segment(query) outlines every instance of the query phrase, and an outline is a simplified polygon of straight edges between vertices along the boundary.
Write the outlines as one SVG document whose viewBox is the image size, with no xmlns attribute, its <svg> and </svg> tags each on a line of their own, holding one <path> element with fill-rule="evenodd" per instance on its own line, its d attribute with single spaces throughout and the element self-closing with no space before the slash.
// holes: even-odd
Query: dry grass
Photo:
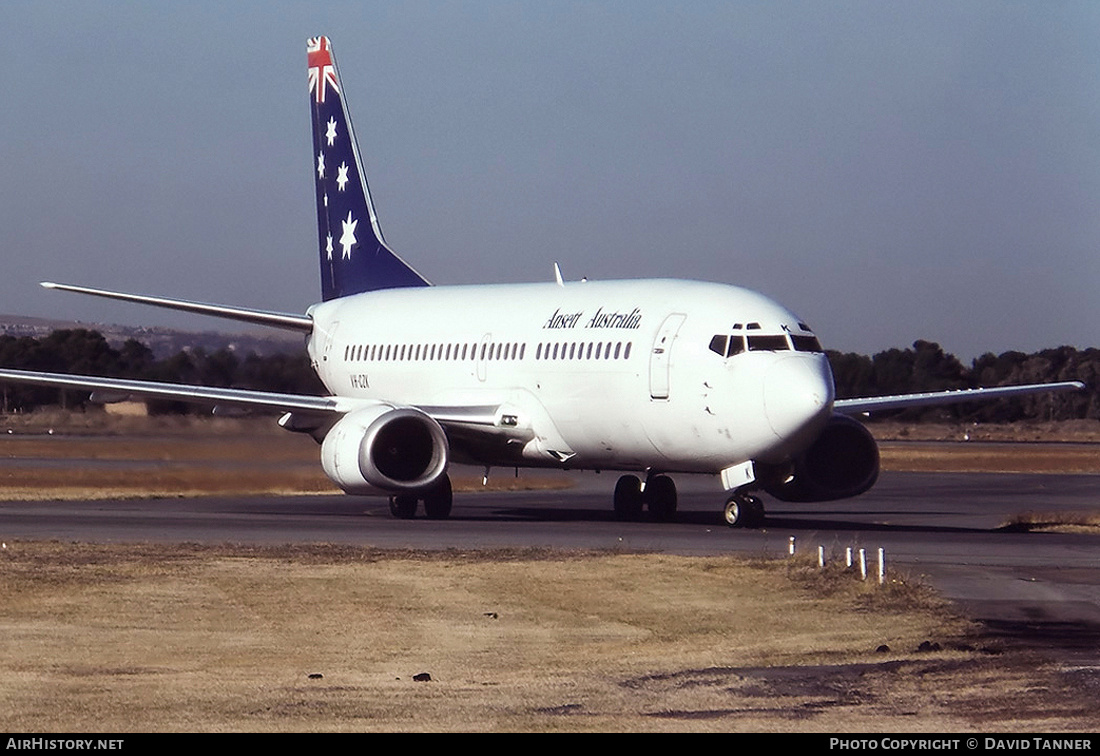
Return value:
<svg viewBox="0 0 1100 756">
<path fill-rule="evenodd" d="M 881 441 L 879 445 L 882 469 L 907 472 L 966 472 L 1095 474 L 1100 473 L 1100 445 L 1086 444 L 947 442 L 928 442 L 920 443 Z"/>
<path fill-rule="evenodd" d="M 0 729 L 30 732 L 439 730 L 443 731 L 668 730 L 824 731 L 1095 730 L 1100 720 L 1090 702 L 1072 693 L 1057 672 L 1030 658 L 1007 654 L 994 658 L 973 647 L 972 630 L 919 585 L 897 582 L 883 590 L 838 574 L 821 575 L 805 562 L 748 564 L 733 559 L 634 554 L 522 552 L 415 554 L 320 546 L 268 548 L 10 543 L 0 553 Z"/>
<path fill-rule="evenodd" d="M 1079 419 L 1062 421 L 1028 421 L 1000 424 L 962 423 L 901 423 L 894 421 L 873 421 L 867 426 L 879 441 L 927 441 L 1023 443 L 1100 443 L 1100 420 Z"/>
<path fill-rule="evenodd" d="M 1001 527 L 1006 530 L 1025 532 L 1052 532 L 1100 534 L 1100 514 L 1095 512 L 1053 511 L 1036 512 L 1028 511 L 1015 516 Z"/>
</svg>

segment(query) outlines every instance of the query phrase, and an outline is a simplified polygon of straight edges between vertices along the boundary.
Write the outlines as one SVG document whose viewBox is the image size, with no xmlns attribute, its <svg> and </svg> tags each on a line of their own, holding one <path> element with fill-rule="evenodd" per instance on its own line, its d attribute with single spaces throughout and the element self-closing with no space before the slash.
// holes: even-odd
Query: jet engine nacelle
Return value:
<svg viewBox="0 0 1100 756">
<path fill-rule="evenodd" d="M 353 411 L 338 421 L 324 437 L 321 447 L 321 462 L 326 475 L 348 493 L 413 492 L 431 488 L 444 476 L 449 458 L 447 438 L 438 422 L 419 410 L 382 405 Z"/>
<path fill-rule="evenodd" d="M 876 481 L 879 473 L 879 454 L 876 442 L 868 430 L 859 422 L 843 415 L 834 414 L 811 446 L 792 460 L 792 473 L 784 479 L 766 484 L 764 490 L 781 501 L 802 502 L 826 501 L 854 497 L 870 489 Z"/>
</svg>

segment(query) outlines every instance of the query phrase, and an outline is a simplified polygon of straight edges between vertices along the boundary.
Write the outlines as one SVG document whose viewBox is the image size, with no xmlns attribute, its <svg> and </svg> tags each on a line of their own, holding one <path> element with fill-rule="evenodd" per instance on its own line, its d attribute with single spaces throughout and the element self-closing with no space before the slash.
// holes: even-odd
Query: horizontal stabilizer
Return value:
<svg viewBox="0 0 1100 756">
<path fill-rule="evenodd" d="M 834 411 L 844 414 L 856 414 L 873 411 L 903 408 L 926 405 L 939 405 L 962 402 L 987 400 L 1038 393 L 1084 389 L 1084 384 L 1076 381 L 1045 384 L 1034 384 L 899 395 L 848 399 L 839 399 L 834 402 Z"/>
<path fill-rule="evenodd" d="M 178 310 L 302 332 L 311 332 L 313 325 L 312 319 L 305 315 L 282 313 L 160 297 L 109 291 L 79 286 L 42 281 L 41 285 L 45 288 L 78 293 Z"/>
</svg>

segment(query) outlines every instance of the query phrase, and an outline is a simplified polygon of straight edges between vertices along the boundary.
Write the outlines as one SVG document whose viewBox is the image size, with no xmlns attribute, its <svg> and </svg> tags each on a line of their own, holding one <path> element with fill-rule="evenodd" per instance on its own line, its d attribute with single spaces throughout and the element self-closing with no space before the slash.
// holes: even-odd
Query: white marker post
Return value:
<svg viewBox="0 0 1100 756">
<path fill-rule="evenodd" d="M 867 576 L 866 549 L 860 547 L 859 552 L 859 556 L 861 579 L 866 580 Z"/>
<path fill-rule="evenodd" d="M 881 586 L 885 583 L 885 559 L 884 548 L 880 547 L 878 550 L 878 581 Z"/>
</svg>

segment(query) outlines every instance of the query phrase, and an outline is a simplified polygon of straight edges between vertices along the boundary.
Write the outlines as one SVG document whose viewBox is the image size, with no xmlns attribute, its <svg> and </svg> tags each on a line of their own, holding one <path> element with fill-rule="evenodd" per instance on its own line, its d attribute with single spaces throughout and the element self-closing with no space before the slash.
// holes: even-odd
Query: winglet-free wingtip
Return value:
<svg viewBox="0 0 1100 756">
<path fill-rule="evenodd" d="M 39 283 L 43 288 L 52 289 L 58 288 L 58 284 L 52 282 L 44 281 Z"/>
</svg>

